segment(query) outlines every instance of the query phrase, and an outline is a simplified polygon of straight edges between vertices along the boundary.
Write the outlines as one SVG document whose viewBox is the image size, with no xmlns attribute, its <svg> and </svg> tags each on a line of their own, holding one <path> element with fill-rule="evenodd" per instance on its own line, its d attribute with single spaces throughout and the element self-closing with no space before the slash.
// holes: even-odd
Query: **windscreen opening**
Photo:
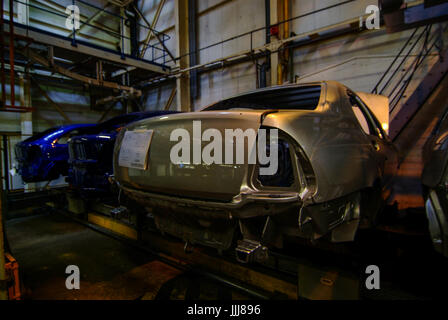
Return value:
<svg viewBox="0 0 448 320">
<path fill-rule="evenodd" d="M 62 128 L 61 126 L 57 126 L 59 127 L 54 127 L 46 130 L 40 133 L 38 133 L 24 140 L 24 142 L 31 142 L 36 141 L 45 137 L 53 133 L 54 133 Z"/>
<path fill-rule="evenodd" d="M 179 113 L 176 111 L 168 111 L 156 110 L 158 111 L 153 111 L 137 113 L 126 114 L 112 118 L 108 120 L 97 125 L 97 126 L 92 133 L 100 132 L 105 133 L 114 131 L 118 128 L 123 127 L 133 122 L 141 120 L 148 118 L 160 116 L 165 115 Z"/>
<path fill-rule="evenodd" d="M 260 110 L 283 109 L 313 110 L 317 108 L 320 99 L 321 91 L 321 86 L 316 85 L 314 86 L 300 86 L 277 88 L 269 90 L 264 90 L 243 95 L 221 101 L 203 110 L 204 111 L 226 110 L 233 109 L 253 109 Z"/>
<path fill-rule="evenodd" d="M 138 120 L 142 118 L 142 115 L 136 114 L 125 114 L 127 115 L 118 116 L 109 120 L 106 121 L 98 125 L 97 131 L 101 132 L 112 131 L 119 127 L 122 127 L 130 123 Z"/>
</svg>

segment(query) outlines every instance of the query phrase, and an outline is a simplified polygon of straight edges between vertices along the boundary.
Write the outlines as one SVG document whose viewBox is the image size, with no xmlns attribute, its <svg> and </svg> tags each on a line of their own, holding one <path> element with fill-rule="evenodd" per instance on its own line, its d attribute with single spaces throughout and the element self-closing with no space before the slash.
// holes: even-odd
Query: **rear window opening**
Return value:
<svg viewBox="0 0 448 320">
<path fill-rule="evenodd" d="M 282 109 L 313 110 L 317 108 L 321 94 L 321 85 L 315 85 L 313 86 L 294 86 L 260 90 L 221 101 L 203 110 L 204 111 L 226 110 L 235 109 L 252 109 L 261 110 Z"/>
</svg>

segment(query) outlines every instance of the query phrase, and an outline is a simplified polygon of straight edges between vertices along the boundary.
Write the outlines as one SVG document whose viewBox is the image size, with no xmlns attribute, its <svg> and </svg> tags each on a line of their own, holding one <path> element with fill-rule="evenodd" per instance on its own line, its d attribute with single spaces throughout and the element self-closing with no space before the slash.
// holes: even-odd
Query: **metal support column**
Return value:
<svg viewBox="0 0 448 320">
<path fill-rule="evenodd" d="M 190 66 L 194 66 L 198 64 L 197 55 L 198 57 L 197 48 L 197 9 L 196 0 L 189 0 L 188 3 L 188 26 L 189 40 L 190 62 Z M 199 94 L 198 71 L 193 69 L 190 73 L 190 95 L 193 100 L 198 98 L 200 93 Z"/>
<path fill-rule="evenodd" d="M 278 52 L 271 53 L 270 57 L 271 75 L 271 86 L 279 84 L 278 73 L 278 69 L 280 65 L 279 60 L 279 52 L 277 51 Z M 278 4 L 279 0 L 270 0 L 270 19 L 271 25 L 276 25 L 279 21 L 278 14 L 279 16 L 278 9 Z M 279 31 L 277 35 L 270 34 L 270 42 L 274 42 L 279 40 L 280 35 Z"/>
<path fill-rule="evenodd" d="M 1 62 L 1 66 L 0 75 L 2 95 L 2 106 L 0 107 L 5 107 L 6 103 L 6 91 L 5 86 L 6 88 L 5 81 L 6 83 L 5 76 L 5 71 L 4 50 L 4 7 L 3 9 L 4 4 L 3 0 L 0 0 L 0 42 L 1 58 L 0 56 Z"/>
<path fill-rule="evenodd" d="M 193 0 L 175 0 L 175 8 L 176 26 L 175 24 L 178 53 L 179 58 L 178 65 L 180 69 L 185 69 L 189 67 L 189 53 L 188 10 L 188 2 Z M 176 82 L 177 88 L 177 106 L 180 111 L 184 111 L 186 112 L 191 111 L 190 84 L 190 80 L 187 73 L 183 73 L 178 77 Z"/>
<path fill-rule="evenodd" d="M 1 166 L 1 160 L 0 162 L 0 300 L 7 300 L 8 298 L 6 281 L 5 258 L 5 249 L 4 236 L 3 213 L 3 182 L 1 178 L 3 174 Z"/>
<path fill-rule="evenodd" d="M 271 54 L 271 85 L 279 85 L 283 84 L 288 67 L 289 62 L 289 56 L 290 52 L 286 49 L 282 49 L 283 43 L 282 39 L 288 39 L 290 36 L 289 21 L 288 23 L 290 8 L 290 0 L 270 0 L 270 15 L 271 25 L 274 25 L 275 33 L 270 35 L 270 40 L 273 45 L 272 47 L 275 52 Z M 286 22 L 278 24 L 281 20 Z"/>
<path fill-rule="evenodd" d="M 2 180 L 3 173 L 2 166 L 0 160 L 0 300 L 7 300 L 8 298 L 6 283 L 5 256 L 5 247 L 3 229 L 3 178 Z M 4 12 L 3 9 L 3 0 L 0 0 L 0 38 L 1 60 L 1 76 L 2 98 L 2 107 L 6 106 L 5 73 L 5 63 L 3 55 L 4 53 L 4 29 L 3 16 Z"/>
<path fill-rule="evenodd" d="M 256 63 L 257 81 L 257 88 L 263 88 L 268 86 L 267 79 L 267 73 L 270 67 L 270 54 L 269 54 L 262 60 L 266 59 L 266 61 L 260 64 Z M 270 5 L 271 0 L 265 0 L 265 28 L 266 26 L 265 33 L 266 31 L 265 38 L 265 43 L 268 44 L 271 42 L 270 28 L 271 22 L 270 11 Z"/>
<path fill-rule="evenodd" d="M 265 42 L 267 44 L 271 42 L 270 30 L 271 20 L 270 11 L 271 13 L 270 5 L 271 7 L 271 1 L 269 0 L 265 0 L 265 14 L 266 38 Z"/>
</svg>

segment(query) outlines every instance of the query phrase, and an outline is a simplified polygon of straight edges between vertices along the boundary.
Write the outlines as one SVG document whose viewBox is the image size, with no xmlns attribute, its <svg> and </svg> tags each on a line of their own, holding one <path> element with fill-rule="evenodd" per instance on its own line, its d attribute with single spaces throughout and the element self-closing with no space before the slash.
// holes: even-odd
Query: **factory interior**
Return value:
<svg viewBox="0 0 448 320">
<path fill-rule="evenodd" d="M 448 0 L 0 0 L 1 92 L 0 127 L 0 300 L 123 300 L 244 301 L 244 308 L 222 310 L 221 316 L 261 316 L 264 310 L 254 300 L 368 300 L 430 300 L 447 298 L 448 265 Z M 185 315 L 207 315 L 205 310 L 182 308 Z"/>
</svg>

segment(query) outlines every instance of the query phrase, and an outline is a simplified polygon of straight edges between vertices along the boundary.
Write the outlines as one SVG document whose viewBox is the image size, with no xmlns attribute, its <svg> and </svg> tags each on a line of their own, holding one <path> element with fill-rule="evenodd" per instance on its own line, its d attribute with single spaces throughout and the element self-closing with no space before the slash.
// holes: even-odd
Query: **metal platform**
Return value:
<svg viewBox="0 0 448 320">
<path fill-rule="evenodd" d="M 167 35 L 157 31 L 148 26 L 140 25 L 127 16 L 125 12 L 118 13 L 106 10 L 107 5 L 101 8 L 82 0 L 73 1 L 72 6 L 47 6 L 43 3 L 30 3 L 12 0 L 7 8 L 3 7 L 4 1 L 0 1 L 2 10 L 1 21 L 2 70 L 5 71 L 6 64 L 11 75 L 15 73 L 15 66 L 19 66 L 27 72 L 34 67 L 62 75 L 66 79 L 73 79 L 81 82 L 90 87 L 101 87 L 104 92 L 90 92 L 96 104 L 104 104 L 103 97 L 119 99 L 124 98 L 133 98 L 141 96 L 141 90 L 135 87 L 137 83 L 170 73 L 170 67 L 166 65 L 166 58 L 171 55 L 164 43 L 171 38 Z M 159 42 L 147 44 L 142 48 L 135 44 L 131 35 L 131 27 L 126 24 L 134 25 L 133 30 L 139 28 L 148 29 L 148 34 L 154 35 Z M 79 9 L 81 5 L 85 16 L 76 24 L 73 11 L 68 11 L 71 7 Z M 15 105 L 13 98 L 10 106 L 1 106 L 2 111 L 31 111 Z M 119 27 L 118 31 L 106 25 L 108 21 L 115 21 Z M 84 28 L 93 30 L 94 38 L 80 30 Z M 105 23 L 94 22 L 101 15 Z M 73 30 L 69 25 L 70 21 L 73 25 Z M 2 83 L 6 83 L 2 77 Z M 4 95 L 3 101 L 7 101 Z"/>
<path fill-rule="evenodd" d="M 34 42 L 50 46 L 54 46 L 54 52 L 55 56 L 65 57 L 63 59 L 69 59 L 75 62 L 81 62 L 90 56 L 113 63 L 117 68 L 117 70 L 129 67 L 133 67 L 161 75 L 169 73 L 170 67 L 164 65 L 159 63 L 133 57 L 116 51 L 78 40 L 74 44 L 72 38 L 59 35 L 25 25 L 14 23 L 14 29 L 15 35 L 32 38 Z M 9 32 L 8 22 L 5 20 L 5 31 Z"/>
</svg>

